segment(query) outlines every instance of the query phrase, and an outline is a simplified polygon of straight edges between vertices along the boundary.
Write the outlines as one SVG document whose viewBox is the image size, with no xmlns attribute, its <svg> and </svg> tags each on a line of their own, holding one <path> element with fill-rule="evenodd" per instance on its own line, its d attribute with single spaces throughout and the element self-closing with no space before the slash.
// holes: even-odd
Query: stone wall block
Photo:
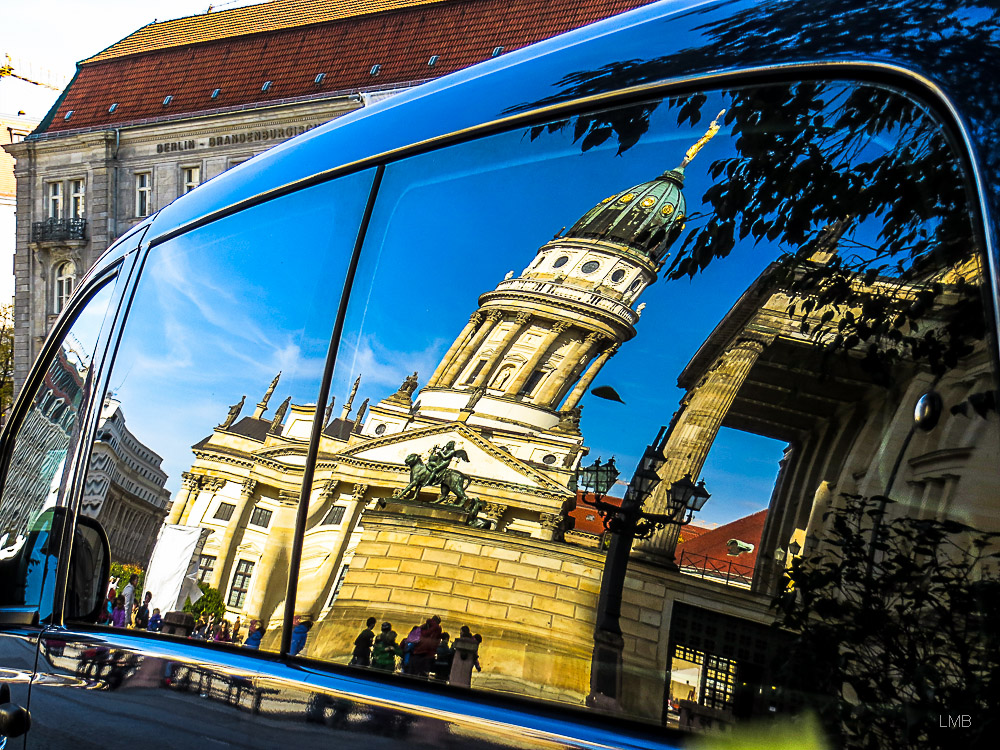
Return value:
<svg viewBox="0 0 1000 750">
<path fill-rule="evenodd" d="M 399 572 L 403 573 L 407 573 L 425 576 L 433 576 L 438 574 L 438 565 L 434 563 L 405 559 L 400 562 L 399 568 Z"/>
<path fill-rule="evenodd" d="M 387 595 L 385 599 L 381 599 L 378 601 L 388 601 L 392 603 L 422 608 L 426 607 L 429 599 L 429 593 L 405 589 L 401 589 L 389 590 L 387 589 L 383 591 Z"/>
<path fill-rule="evenodd" d="M 413 584 L 419 591 L 450 593 L 454 590 L 455 583 L 448 578 L 438 577 L 416 576 Z"/>
<path fill-rule="evenodd" d="M 434 562 L 449 565 L 459 565 L 461 560 L 461 553 L 450 551 L 446 551 L 442 549 L 423 549 L 421 559 L 430 562 Z"/>
<path fill-rule="evenodd" d="M 515 578 L 509 575 L 502 575 L 485 572 L 477 571 L 474 577 L 474 581 L 479 584 L 489 586 L 512 590 Z"/>
<path fill-rule="evenodd" d="M 455 566 L 443 565 L 439 565 L 437 575 L 442 578 L 446 578 L 453 581 L 470 582 L 474 580 L 476 572 L 475 570 Z"/>
</svg>

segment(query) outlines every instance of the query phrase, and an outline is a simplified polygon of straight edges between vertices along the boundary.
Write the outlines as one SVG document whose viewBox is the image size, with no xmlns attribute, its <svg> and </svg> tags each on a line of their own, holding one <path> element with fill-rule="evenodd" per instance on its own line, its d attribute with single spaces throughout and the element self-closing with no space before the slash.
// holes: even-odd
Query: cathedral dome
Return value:
<svg viewBox="0 0 1000 750">
<path fill-rule="evenodd" d="M 663 174 L 651 181 L 643 183 L 606 198 L 583 216 L 566 233 L 564 237 L 597 240 L 624 246 L 643 254 L 655 263 L 660 263 L 666 255 L 667 249 L 683 228 L 686 205 L 682 190 L 684 182 L 684 168 L 679 167 Z"/>
</svg>

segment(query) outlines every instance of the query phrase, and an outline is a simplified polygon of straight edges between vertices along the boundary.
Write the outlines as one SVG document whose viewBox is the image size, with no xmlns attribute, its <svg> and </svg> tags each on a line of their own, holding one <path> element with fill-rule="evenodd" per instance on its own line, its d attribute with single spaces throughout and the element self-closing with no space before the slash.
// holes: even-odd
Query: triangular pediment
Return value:
<svg viewBox="0 0 1000 750">
<path fill-rule="evenodd" d="M 570 493 L 565 487 L 503 450 L 471 428 L 461 423 L 448 423 L 384 436 L 353 445 L 337 455 L 376 463 L 404 466 L 406 457 L 414 452 L 426 460 L 432 447 L 454 441 L 457 448 L 464 449 L 469 457 L 469 461 L 453 460 L 452 467 L 475 479 L 531 487 L 550 491 Z"/>
</svg>

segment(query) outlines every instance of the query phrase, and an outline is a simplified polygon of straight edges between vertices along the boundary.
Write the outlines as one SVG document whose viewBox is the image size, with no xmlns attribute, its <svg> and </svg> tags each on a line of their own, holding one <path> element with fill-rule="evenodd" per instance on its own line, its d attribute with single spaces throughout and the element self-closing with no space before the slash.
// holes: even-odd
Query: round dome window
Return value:
<svg viewBox="0 0 1000 750">
<path fill-rule="evenodd" d="M 634 291 L 638 289 L 640 287 L 641 283 L 641 279 L 637 279 L 629 286 L 629 291 Z"/>
<path fill-rule="evenodd" d="M 561 267 L 567 263 L 569 259 L 568 256 L 561 256 L 555 260 L 553 264 L 553 267 L 557 268 Z"/>
<path fill-rule="evenodd" d="M 624 270 L 618 269 L 613 272 L 611 276 L 612 282 L 617 283 L 621 281 L 626 275 Z"/>
<path fill-rule="evenodd" d="M 375 435 L 383 435 L 386 431 L 387 428 L 385 424 L 378 424 L 375 429 Z"/>
<path fill-rule="evenodd" d="M 548 454 L 543 457 L 543 462 L 547 465 L 551 465 L 555 463 L 557 459 L 555 455 L 551 454 Z"/>
<path fill-rule="evenodd" d="M 584 274 L 590 274 L 596 271 L 600 267 L 600 263 L 596 261 L 592 260 L 583 264 L 580 271 Z"/>
</svg>

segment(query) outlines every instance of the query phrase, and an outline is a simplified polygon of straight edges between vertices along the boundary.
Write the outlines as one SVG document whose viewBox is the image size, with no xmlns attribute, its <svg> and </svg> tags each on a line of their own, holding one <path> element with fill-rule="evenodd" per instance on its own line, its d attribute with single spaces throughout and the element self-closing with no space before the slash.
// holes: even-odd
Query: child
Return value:
<svg viewBox="0 0 1000 750">
<path fill-rule="evenodd" d="M 114 607 L 112 611 L 112 625 L 115 627 L 124 628 L 126 625 L 127 616 L 125 608 L 125 597 L 122 595 L 118 595 L 115 600 Z"/>
<path fill-rule="evenodd" d="M 147 630 L 153 632 L 160 632 L 162 628 L 162 620 L 159 608 L 154 608 L 147 627 Z"/>
</svg>

